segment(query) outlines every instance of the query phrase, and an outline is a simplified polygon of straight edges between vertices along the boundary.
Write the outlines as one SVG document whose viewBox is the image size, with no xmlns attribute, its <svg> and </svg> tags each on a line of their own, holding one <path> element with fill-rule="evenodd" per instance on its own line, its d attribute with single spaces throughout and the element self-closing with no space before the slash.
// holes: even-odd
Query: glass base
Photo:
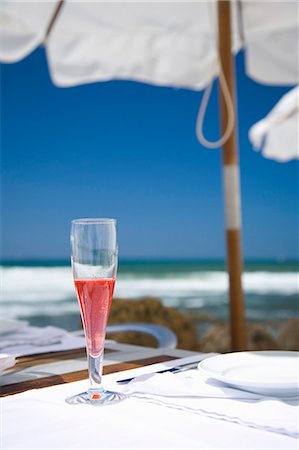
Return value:
<svg viewBox="0 0 299 450">
<path fill-rule="evenodd" d="M 116 403 L 125 399 L 126 395 L 116 392 L 104 390 L 100 392 L 89 392 L 89 391 L 81 393 L 71 397 L 66 398 L 66 402 L 71 405 L 82 404 L 88 404 L 94 406 L 101 406 L 109 404 Z"/>
</svg>

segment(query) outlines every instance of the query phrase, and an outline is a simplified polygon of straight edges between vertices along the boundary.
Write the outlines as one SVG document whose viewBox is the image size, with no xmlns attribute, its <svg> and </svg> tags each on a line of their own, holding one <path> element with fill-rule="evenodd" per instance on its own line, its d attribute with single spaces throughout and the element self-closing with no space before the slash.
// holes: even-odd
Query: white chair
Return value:
<svg viewBox="0 0 299 450">
<path fill-rule="evenodd" d="M 148 334 L 152 336 L 157 340 L 158 344 L 158 348 L 170 348 L 174 349 L 177 345 L 177 337 L 174 332 L 167 328 L 166 327 L 149 323 L 124 323 L 126 324 L 109 325 L 107 328 L 107 334 L 113 333 L 134 331 L 135 332 L 140 332 Z"/>
<path fill-rule="evenodd" d="M 177 346 L 177 337 L 173 331 L 166 327 L 149 323 L 126 323 L 122 324 L 111 325 L 107 326 L 106 334 L 116 333 L 123 332 L 128 332 L 132 331 L 135 332 L 139 332 L 148 334 L 152 336 L 156 339 L 158 344 L 158 348 L 168 348 L 175 349 Z M 83 329 L 71 332 L 73 335 L 78 336 L 84 335 Z"/>
</svg>

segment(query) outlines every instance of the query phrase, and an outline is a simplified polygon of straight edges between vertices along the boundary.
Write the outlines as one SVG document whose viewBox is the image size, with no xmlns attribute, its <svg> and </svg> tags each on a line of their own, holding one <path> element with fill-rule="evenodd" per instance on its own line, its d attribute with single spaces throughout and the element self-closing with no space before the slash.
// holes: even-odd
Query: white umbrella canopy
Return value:
<svg viewBox="0 0 299 450">
<path fill-rule="evenodd" d="M 158 85 L 199 90 L 210 84 L 215 76 L 219 74 L 222 127 L 222 138 L 216 143 L 208 143 L 201 134 L 205 106 L 200 109 L 197 131 L 200 141 L 211 147 L 223 146 L 223 175 L 226 221 L 227 256 L 230 291 L 230 319 L 233 350 L 244 350 L 246 346 L 242 284 L 241 217 L 240 188 L 237 143 L 236 114 L 234 110 L 234 99 L 235 91 L 232 54 L 244 49 L 247 74 L 257 81 L 270 84 L 293 85 L 299 83 L 298 68 L 298 0 L 275 1 L 267 0 L 244 0 L 240 1 L 208 0 L 192 2 L 170 2 L 144 1 L 126 2 L 78 1 L 74 0 L 25 2 L 4 1 L 0 2 L 0 62 L 15 62 L 25 57 L 39 45 L 45 45 L 52 80 L 56 85 L 64 87 L 86 83 L 116 79 L 129 79 Z M 209 95 L 205 95 L 202 105 L 206 104 Z"/>
<path fill-rule="evenodd" d="M 215 37 L 215 24 L 210 22 L 215 19 L 215 3 L 200 2 L 194 3 L 120 2 L 83 2 L 69 1 L 63 2 L 53 1 L 45 3 L 27 3 L 4 2 L 0 4 L 2 36 L 0 43 L 0 59 L 5 62 L 14 62 L 26 56 L 39 45 L 45 43 L 48 57 L 50 72 L 54 83 L 59 86 L 72 86 L 85 83 L 113 79 L 131 79 L 152 84 L 200 89 L 208 84 L 212 76 L 216 74 L 217 48 Z M 62 5 L 50 34 L 48 29 L 57 10 Z"/>
<path fill-rule="evenodd" d="M 275 160 L 279 162 L 286 162 L 295 159 L 299 159 L 299 85 L 284 95 L 274 107 L 267 115 L 267 116 L 252 126 L 249 131 L 249 139 L 256 150 L 261 150 L 264 157 Z"/>
<path fill-rule="evenodd" d="M 88 2 L 72 0 L 64 1 L 17 2 L 9 0 L 0 2 L 0 60 L 4 62 L 15 62 L 25 57 L 39 45 L 46 43 L 50 72 L 54 83 L 59 86 L 72 86 L 84 83 L 114 79 L 131 79 L 153 84 L 198 89 L 204 88 L 218 72 L 217 35 L 217 13 L 215 0 L 191 2 L 104 2 L 100 0 Z M 231 9 L 233 51 L 237 52 L 242 46 L 246 51 L 246 63 L 248 75 L 260 82 L 272 84 L 296 84 L 298 80 L 298 6 L 297 0 L 277 1 L 260 1 L 244 0 L 240 2 L 233 1 Z M 59 8 L 54 26 L 52 20 Z"/>
</svg>

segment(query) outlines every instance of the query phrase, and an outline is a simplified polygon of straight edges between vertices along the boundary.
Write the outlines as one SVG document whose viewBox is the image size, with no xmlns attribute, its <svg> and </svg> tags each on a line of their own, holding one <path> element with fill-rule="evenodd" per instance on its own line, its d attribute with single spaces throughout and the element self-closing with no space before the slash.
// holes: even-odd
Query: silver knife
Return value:
<svg viewBox="0 0 299 450">
<path fill-rule="evenodd" d="M 197 368 L 198 364 L 201 361 L 196 361 L 198 362 L 187 363 L 179 365 L 165 369 L 160 370 L 156 372 L 153 372 L 153 374 L 158 373 L 163 373 L 167 372 L 176 373 L 192 369 Z M 137 377 L 133 377 L 120 380 L 117 381 L 118 384 L 126 384 L 138 377 L 136 376 Z"/>
</svg>

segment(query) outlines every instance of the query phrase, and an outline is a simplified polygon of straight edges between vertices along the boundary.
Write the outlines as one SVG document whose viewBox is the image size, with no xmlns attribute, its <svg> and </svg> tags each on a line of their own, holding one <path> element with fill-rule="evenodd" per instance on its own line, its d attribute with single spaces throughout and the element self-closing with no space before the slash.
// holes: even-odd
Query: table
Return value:
<svg viewBox="0 0 299 450">
<path fill-rule="evenodd" d="M 117 404 L 98 408 L 85 405 L 70 406 L 65 403 L 65 397 L 83 391 L 87 385 L 85 350 L 72 351 L 23 357 L 19 360 L 15 370 L 8 371 L 1 379 L 3 393 L 2 406 L 2 418 L 3 436 L 1 449 L 10 449 L 128 449 L 229 449 L 298 449 L 298 441 L 288 436 L 243 426 L 238 424 L 168 408 L 131 398 Z M 155 349 L 110 342 L 106 345 L 104 365 L 104 385 L 112 390 L 117 380 L 146 371 L 152 371 L 151 364 L 170 364 L 178 358 L 196 361 L 197 353 L 176 349 Z"/>
<path fill-rule="evenodd" d="M 17 358 L 17 365 L 13 368 L 5 372 L 0 379 L 0 384 L 2 396 L 10 395 L 27 391 L 27 390 L 40 388 L 82 380 L 86 379 L 88 375 L 85 349 L 77 349 L 58 352 L 45 353 Z M 135 368 L 196 354 L 196 353 L 185 350 L 173 349 L 158 349 L 118 343 L 114 341 L 108 340 L 105 345 L 105 353 L 103 374 L 105 375 Z"/>
</svg>

